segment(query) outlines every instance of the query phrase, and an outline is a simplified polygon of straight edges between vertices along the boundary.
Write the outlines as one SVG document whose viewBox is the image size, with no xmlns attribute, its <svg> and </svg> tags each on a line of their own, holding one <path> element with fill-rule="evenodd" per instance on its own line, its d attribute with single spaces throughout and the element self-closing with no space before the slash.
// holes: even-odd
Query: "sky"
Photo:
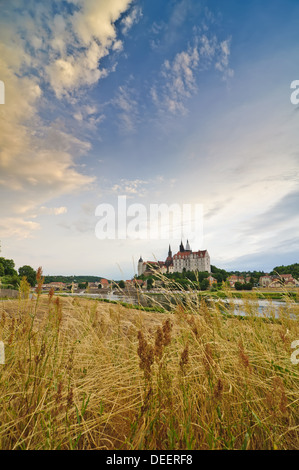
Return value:
<svg viewBox="0 0 299 470">
<path fill-rule="evenodd" d="M 0 81 L 4 84 L 5 102 L 0 105 L 0 223 L 1 256 L 14 260 L 17 268 L 24 265 L 42 268 L 45 275 L 92 275 L 114 279 L 130 279 L 136 274 L 138 258 L 165 260 L 169 244 L 175 254 L 181 240 L 189 239 L 192 250 L 208 250 L 212 265 L 229 270 L 261 270 L 269 273 L 275 266 L 299 262 L 299 197 L 298 180 L 299 158 L 299 105 L 291 99 L 291 83 L 299 78 L 299 2 L 295 0 L 164 0 L 66 0 L 42 2 L 35 0 L 0 0 Z M 150 219 L 150 207 L 161 205 L 191 208 L 190 222 L 196 206 L 201 208 L 200 224 L 188 234 L 184 223 L 174 224 L 166 235 L 149 236 L 145 228 L 154 223 L 166 224 L 165 220 Z M 115 215 L 116 229 L 110 239 L 103 228 L 99 235 L 99 223 L 104 222 L 102 207 L 110 207 L 109 220 Z M 120 232 L 120 216 L 128 228 L 140 208 L 134 237 Z M 125 209 L 119 205 L 119 200 L 126 201 Z"/>
</svg>

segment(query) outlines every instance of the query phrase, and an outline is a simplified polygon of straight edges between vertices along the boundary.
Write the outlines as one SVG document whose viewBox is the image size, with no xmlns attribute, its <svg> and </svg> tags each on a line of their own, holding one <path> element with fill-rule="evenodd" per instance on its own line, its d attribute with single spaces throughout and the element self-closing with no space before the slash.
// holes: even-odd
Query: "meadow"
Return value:
<svg viewBox="0 0 299 470">
<path fill-rule="evenodd" d="M 187 299 L 183 304 L 176 305 L 168 312 L 140 310 L 129 306 L 81 298 L 62 297 L 51 292 L 30 298 L 22 286 L 19 299 L 0 301 L 0 339 L 5 344 L 5 364 L 0 365 L 0 450 L 72 450 L 76 449 L 121 450 L 287 450 L 299 449 L 299 365 L 291 361 L 291 343 L 299 339 L 299 307 L 293 298 L 285 298 L 288 309 L 281 307 L 277 319 L 269 303 L 268 316 L 260 317 L 253 292 L 248 303 L 248 293 L 242 305 L 247 317 L 233 316 L 233 305 L 218 302 L 192 301 Z"/>
</svg>

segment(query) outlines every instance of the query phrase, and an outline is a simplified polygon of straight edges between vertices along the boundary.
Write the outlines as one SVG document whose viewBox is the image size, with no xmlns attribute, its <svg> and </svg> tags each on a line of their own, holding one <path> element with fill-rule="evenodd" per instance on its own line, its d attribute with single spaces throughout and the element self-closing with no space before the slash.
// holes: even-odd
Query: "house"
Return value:
<svg viewBox="0 0 299 470">
<path fill-rule="evenodd" d="M 271 275 L 260 276 L 259 283 L 261 287 L 266 287 L 273 288 L 285 286 L 289 287 L 293 287 L 297 286 L 297 282 L 293 277 L 291 274 L 279 274 L 275 275 L 269 276 Z"/>
<path fill-rule="evenodd" d="M 217 284 L 217 280 L 213 277 L 211 275 L 206 279 L 209 281 L 209 285 L 212 286 L 213 284 Z"/>
<path fill-rule="evenodd" d="M 52 283 L 48 283 L 48 284 L 43 286 L 43 287 L 46 286 L 51 289 L 52 287 L 55 290 L 65 290 L 67 287 L 65 283 L 61 282 L 50 282 Z"/>
<path fill-rule="evenodd" d="M 230 287 L 234 288 L 235 287 L 235 283 L 238 282 L 242 284 L 244 284 L 245 283 L 244 278 L 243 276 L 232 275 L 227 279 L 228 283 L 229 281 Z"/>
<path fill-rule="evenodd" d="M 108 280 L 106 279 L 101 279 L 100 283 L 102 288 L 108 288 L 109 286 L 110 285 Z"/>
<path fill-rule="evenodd" d="M 273 280 L 272 276 L 270 276 L 267 274 L 265 275 L 260 277 L 259 280 L 259 285 L 262 287 L 268 287 L 271 283 Z"/>
<path fill-rule="evenodd" d="M 97 282 L 88 282 L 88 289 L 95 290 L 97 290 L 99 287 L 99 283 Z"/>
</svg>

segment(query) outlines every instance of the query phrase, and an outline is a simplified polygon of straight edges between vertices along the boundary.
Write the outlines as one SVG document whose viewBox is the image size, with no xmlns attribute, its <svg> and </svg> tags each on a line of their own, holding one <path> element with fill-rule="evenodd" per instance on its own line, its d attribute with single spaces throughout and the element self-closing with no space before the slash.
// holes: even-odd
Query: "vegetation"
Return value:
<svg viewBox="0 0 299 470">
<path fill-rule="evenodd" d="M 238 290 L 252 290 L 253 286 L 253 284 L 251 283 L 246 283 L 242 284 L 241 282 L 236 282 L 235 285 L 235 289 Z"/>
<path fill-rule="evenodd" d="M 15 263 L 13 259 L 7 259 L 3 257 L 0 257 L 0 272 L 1 288 L 7 288 L 18 289 L 22 278 L 25 277 L 29 283 L 32 288 L 36 285 L 36 270 L 29 265 L 25 265 L 19 268 L 18 271 L 15 268 Z M 73 276 L 64 276 L 59 275 L 55 276 L 44 276 L 44 283 L 58 282 L 62 282 L 66 284 L 71 285 L 73 281 L 81 285 L 84 289 L 88 284 L 88 282 L 100 282 L 102 278 L 101 277 L 85 275 Z"/>
<path fill-rule="evenodd" d="M 27 265 L 24 266 L 19 268 L 18 273 L 19 271 L 19 275 L 21 278 L 26 277 L 27 280 L 31 287 L 34 287 L 36 283 L 36 271 L 31 267 Z"/>
<path fill-rule="evenodd" d="M 248 450 L 299 449 L 298 381 L 299 377 L 299 365 L 291 361 L 292 342 L 299 339 L 298 305 L 286 296 L 286 304 L 279 309 L 277 318 L 271 305 L 263 317 L 259 314 L 254 292 L 237 293 L 244 296 L 243 307 L 247 317 L 234 316 L 234 303 L 219 301 L 204 302 L 203 296 L 187 296 L 167 313 L 139 310 L 128 305 L 113 304 L 102 301 L 56 296 L 53 291 L 41 296 L 42 272 L 38 269 L 36 297 L 31 299 L 28 295 L 28 282 L 23 281 L 20 299 L 0 303 L 0 338 L 5 344 L 5 364 L 0 366 L 0 449 L 42 449 L 162 450 L 221 449 Z"/>
<path fill-rule="evenodd" d="M 56 275 L 45 275 L 44 277 L 46 285 L 47 283 L 56 282 L 62 282 L 66 284 L 71 284 L 72 282 L 77 283 L 99 282 L 100 282 L 102 278 L 101 277 L 85 275 L 74 275 L 70 276 Z"/>
<path fill-rule="evenodd" d="M 299 263 L 296 263 L 291 265 L 285 266 L 281 266 L 275 267 L 271 273 L 271 274 L 275 275 L 276 274 L 291 274 L 295 279 L 299 279 Z"/>
<path fill-rule="evenodd" d="M 4 288 L 8 288 L 17 289 L 20 283 L 20 278 L 18 275 L 17 271 L 15 269 L 15 264 L 13 260 L 0 257 L 0 273 L 1 287 Z"/>
</svg>

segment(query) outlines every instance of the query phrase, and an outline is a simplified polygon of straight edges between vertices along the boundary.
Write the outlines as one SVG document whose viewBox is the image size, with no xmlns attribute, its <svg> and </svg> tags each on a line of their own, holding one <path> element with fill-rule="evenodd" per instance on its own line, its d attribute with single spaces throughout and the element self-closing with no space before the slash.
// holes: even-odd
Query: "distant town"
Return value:
<svg viewBox="0 0 299 470">
<path fill-rule="evenodd" d="M 120 291 L 129 291 L 138 288 L 144 291 L 158 291 L 170 285 L 169 281 L 175 281 L 176 288 L 183 290 L 220 290 L 225 287 L 230 289 L 241 290 L 264 289 L 275 290 L 283 288 L 291 289 L 299 287 L 299 264 L 297 263 L 287 266 L 276 266 L 269 274 L 262 271 L 227 271 L 210 264 L 210 256 L 207 250 L 192 251 L 188 239 L 185 245 L 182 240 L 177 252 L 173 254 L 170 244 L 164 261 L 150 260 L 144 261 L 141 254 L 138 261 L 137 271 L 131 279 L 112 280 L 99 276 L 65 276 L 57 275 L 43 276 L 43 282 L 41 286 L 41 291 L 46 293 L 51 291 L 58 292 L 101 294 L 110 292 L 116 289 Z M 28 265 L 22 267 L 17 271 L 13 260 L 0 257 L 0 296 L 4 295 L 5 289 L 18 290 L 22 279 L 26 279 L 32 290 L 36 288 L 36 271 Z"/>
</svg>

